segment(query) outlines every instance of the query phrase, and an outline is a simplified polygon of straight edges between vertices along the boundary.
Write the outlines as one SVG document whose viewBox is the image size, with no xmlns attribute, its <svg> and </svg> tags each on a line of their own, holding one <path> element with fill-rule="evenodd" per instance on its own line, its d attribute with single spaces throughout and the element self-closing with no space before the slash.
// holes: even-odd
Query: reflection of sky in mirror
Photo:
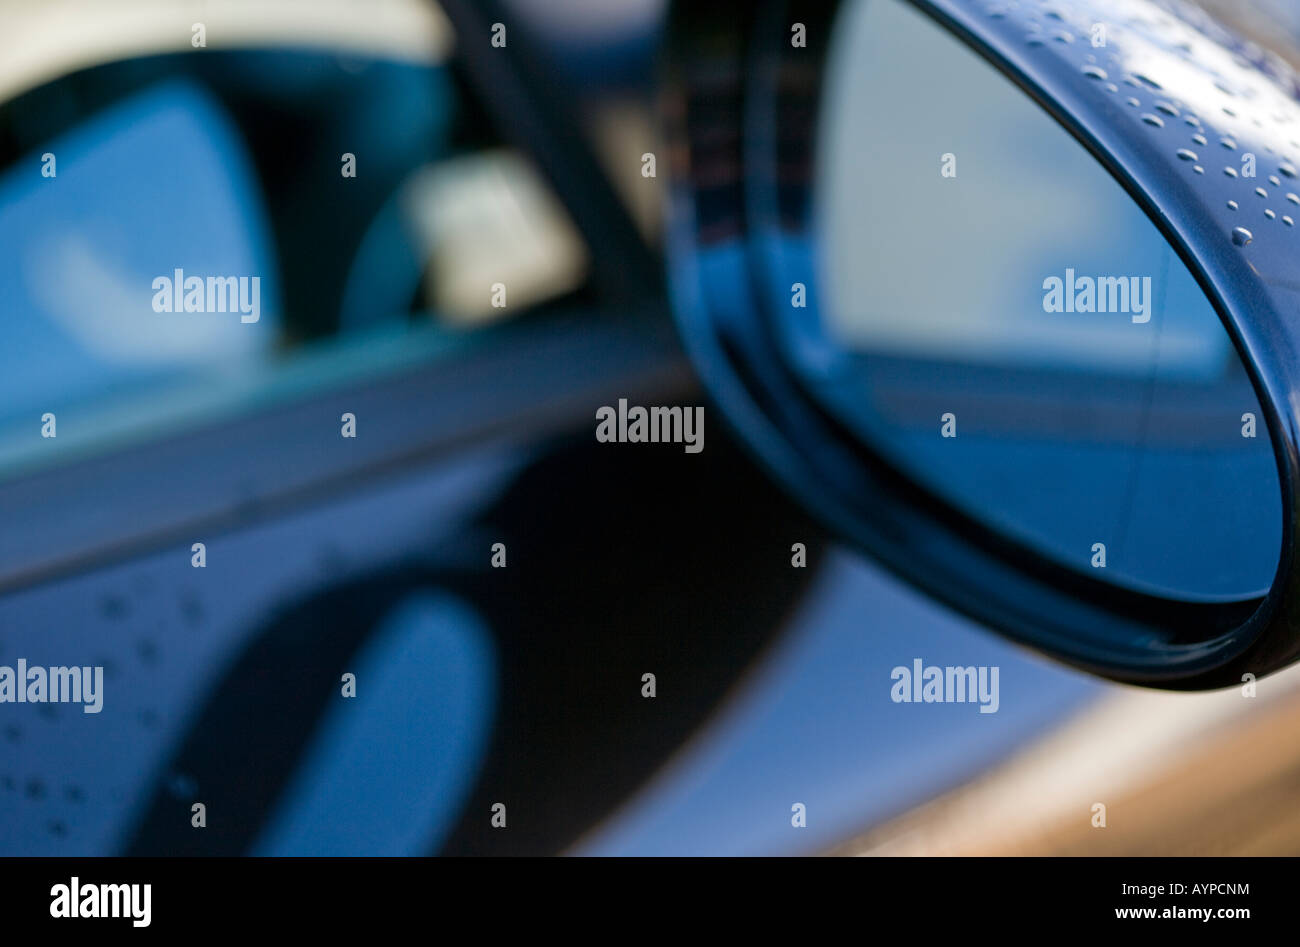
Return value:
<svg viewBox="0 0 1300 947">
<path fill-rule="evenodd" d="M 1216 315 L 1188 271 L 1131 198 L 1069 134 L 1002 75 L 919 13 L 895 0 L 878 0 L 849 9 L 831 63 L 819 160 L 818 214 L 827 299 L 826 328 L 841 341 L 866 351 L 998 363 L 1144 373 L 1150 368 L 1152 338 L 1159 331 L 1163 373 L 1209 377 L 1219 373 L 1230 347 Z M 1044 312 L 1046 278 L 1065 278 L 1067 267 L 1079 278 L 1150 276 L 1153 297 L 1150 323 L 1135 324 L 1128 313 Z M 955 155 L 956 177 L 941 177 L 941 155 Z"/>
<path fill-rule="evenodd" d="M 1276 463 L 1264 428 L 1254 438 L 1241 435 L 1246 416 L 1263 417 L 1256 397 L 1218 315 L 1185 266 L 1132 198 L 1073 137 L 1010 80 L 934 22 L 899 0 L 872 0 L 849 6 L 838 25 L 828 69 L 818 154 L 815 237 L 821 306 L 782 319 L 787 351 L 822 403 L 910 476 L 991 528 L 1067 566 L 1095 575 L 1097 544 L 1105 548 L 1105 580 L 1151 593 L 1198 601 L 1252 598 L 1267 590 L 1277 568 L 1281 515 Z M 1193 177 L 1192 163 L 1173 157 L 1199 133 L 1215 134 L 1208 116 L 1189 126 L 1182 101 L 1154 88 L 1175 71 L 1201 68 L 1181 60 L 1181 49 L 1124 40 L 1073 53 L 1108 77 L 1078 80 L 1132 112 L 1133 135 L 1167 135 L 1170 162 Z M 1045 311 L 1045 279 L 1069 280 L 1135 278 L 1150 280 L 1150 305 L 1111 311 Z M 1264 183 L 1280 198 L 1285 151 L 1270 155 L 1260 147 L 1258 179 L 1241 179 L 1242 195 L 1265 221 L 1255 187 Z M 1196 158 L 1216 175 L 1240 153 L 1211 139 Z M 1150 52 L 1130 57 L 1141 77 L 1124 72 L 1130 47 Z M 1067 19 L 1062 25 L 1086 37 L 1089 23 Z M 942 175 L 944 155 L 954 155 L 956 177 Z M 939 436 L 941 416 L 959 425 L 947 437 Z M 1042 55 L 1060 55 L 1065 43 L 1041 46 Z M 1141 28 L 1116 16 L 1113 31 Z M 1208 73 L 1198 79 L 1227 101 Z M 1250 128 L 1268 124 L 1252 112 Z"/>
</svg>

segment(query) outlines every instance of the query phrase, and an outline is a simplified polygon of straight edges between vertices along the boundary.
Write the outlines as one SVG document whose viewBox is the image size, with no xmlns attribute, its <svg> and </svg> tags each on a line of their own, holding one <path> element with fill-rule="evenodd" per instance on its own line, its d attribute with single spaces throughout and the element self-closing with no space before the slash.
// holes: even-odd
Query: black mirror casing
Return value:
<svg viewBox="0 0 1300 947">
<path fill-rule="evenodd" d="M 988 61 L 1063 126 L 1120 184 L 1162 233 L 1215 307 L 1254 384 L 1279 467 L 1282 519 L 1279 567 L 1267 596 L 1244 601 L 1193 603 L 1127 589 L 1060 566 L 995 533 L 910 479 L 819 406 L 783 359 L 771 325 L 776 290 L 797 278 L 817 293 L 815 272 L 803 272 L 790 244 L 810 241 L 815 131 L 828 51 L 841 1 L 729 0 L 708 5 L 677 3 L 671 16 L 664 109 L 673 173 L 668 243 L 674 305 L 686 346 L 719 408 L 768 469 L 847 540 L 932 596 L 1023 644 L 1095 673 L 1125 682 L 1179 689 L 1226 686 L 1272 672 L 1300 658 L 1300 581 L 1295 558 L 1300 399 L 1300 231 L 1289 218 L 1300 215 L 1300 79 L 1279 59 L 1233 37 L 1196 8 L 1138 0 L 1089 0 L 1051 4 L 915 0 L 911 4 Z M 1258 156 L 1258 179 L 1224 173 L 1229 159 L 1248 151 Z M 1105 46 L 1088 41 L 1096 24 L 1104 25 Z M 793 24 L 802 24 L 805 46 L 791 43 Z"/>
</svg>

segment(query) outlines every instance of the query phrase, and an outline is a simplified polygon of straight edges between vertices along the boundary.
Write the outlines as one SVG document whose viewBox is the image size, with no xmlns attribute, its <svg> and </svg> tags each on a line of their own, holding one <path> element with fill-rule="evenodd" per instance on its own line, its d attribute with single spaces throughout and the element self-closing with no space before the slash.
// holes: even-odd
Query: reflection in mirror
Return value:
<svg viewBox="0 0 1300 947">
<path fill-rule="evenodd" d="M 826 76 L 817 151 L 815 226 L 820 307 L 789 308 L 777 331 L 800 376 L 822 405 L 893 464 L 959 510 L 1055 562 L 1128 588 L 1190 601 L 1250 598 L 1267 592 L 1277 567 L 1281 542 L 1281 496 L 1270 436 L 1255 391 L 1215 310 L 1183 262 L 1136 203 L 1084 148 L 1012 82 L 930 19 L 899 0 L 846 3 L 837 27 Z"/>
</svg>

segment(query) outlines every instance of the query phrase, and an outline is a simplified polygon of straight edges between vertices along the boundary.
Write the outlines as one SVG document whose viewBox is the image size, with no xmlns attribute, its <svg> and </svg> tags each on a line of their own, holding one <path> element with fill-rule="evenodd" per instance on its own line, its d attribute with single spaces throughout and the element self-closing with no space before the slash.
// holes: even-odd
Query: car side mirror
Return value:
<svg viewBox="0 0 1300 947">
<path fill-rule="evenodd" d="M 1300 657 L 1300 593 L 1295 566 L 1300 313 L 1299 81 L 1286 67 L 1196 14 L 1185 20 L 1148 1 L 1063 3 L 1055 8 L 958 0 L 762 0 L 673 9 L 665 112 L 674 160 L 669 250 L 675 309 L 686 346 L 719 408 L 768 469 L 845 538 L 936 598 L 1020 642 L 1114 680 L 1175 688 L 1219 687 L 1273 671 Z"/>
</svg>

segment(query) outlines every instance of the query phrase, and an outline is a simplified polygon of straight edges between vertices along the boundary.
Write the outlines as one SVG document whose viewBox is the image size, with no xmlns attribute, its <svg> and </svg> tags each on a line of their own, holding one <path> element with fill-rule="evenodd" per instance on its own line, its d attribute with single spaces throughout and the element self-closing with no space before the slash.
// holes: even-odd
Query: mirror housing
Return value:
<svg viewBox="0 0 1300 947">
<path fill-rule="evenodd" d="M 673 176 L 668 240 L 674 306 L 684 342 L 717 405 L 769 471 L 844 538 L 935 598 L 1014 639 L 1081 668 L 1121 681 L 1184 690 L 1239 684 L 1246 673 L 1260 677 L 1300 658 L 1300 577 L 1296 572 L 1297 419 L 1300 373 L 1300 302 L 1300 236 L 1289 211 L 1300 211 L 1300 80 L 1283 63 L 1234 38 L 1197 10 L 1170 11 L 1149 0 L 1081 0 L 1051 9 L 959 0 L 911 0 L 913 6 L 994 66 L 1070 133 L 1130 195 L 1172 247 L 1216 309 L 1255 386 L 1279 468 L 1282 546 L 1278 569 L 1267 595 L 1249 601 L 1191 603 L 1126 589 L 1044 560 L 948 504 L 888 463 L 808 396 L 775 339 L 770 317 L 779 290 L 788 304 L 790 257 L 810 254 L 815 133 L 830 40 L 843 2 L 730 1 L 707 5 L 676 4 L 671 17 L 665 103 Z M 1249 152 L 1259 161 L 1257 180 L 1234 174 L 1228 159 Z M 809 266 L 808 292 L 817 292 Z"/>
</svg>

